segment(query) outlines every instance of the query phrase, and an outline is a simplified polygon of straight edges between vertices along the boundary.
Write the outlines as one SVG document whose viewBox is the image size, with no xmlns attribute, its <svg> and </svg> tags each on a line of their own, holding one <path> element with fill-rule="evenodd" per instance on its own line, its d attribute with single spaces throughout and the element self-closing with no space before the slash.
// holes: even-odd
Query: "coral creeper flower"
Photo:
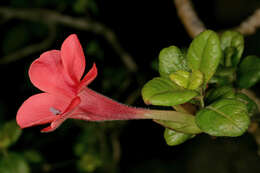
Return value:
<svg viewBox="0 0 260 173">
<path fill-rule="evenodd" d="M 82 48 L 76 35 L 74 34 L 68 37 L 61 46 L 61 50 L 53 50 L 45 52 L 31 64 L 29 71 L 29 76 L 31 81 L 36 87 L 45 92 L 32 96 L 24 102 L 18 111 L 17 116 L 17 123 L 22 128 L 41 124 L 50 123 L 52 124 L 41 131 L 45 132 L 52 131 L 56 129 L 62 122 L 68 118 L 85 119 L 83 120 L 97 121 L 119 119 L 130 119 L 137 118 L 136 114 L 136 110 L 129 108 L 118 103 L 87 88 L 86 87 L 89 83 L 93 81 L 97 75 L 97 69 L 94 63 L 90 71 L 81 79 L 85 69 L 85 57 Z"/>
<path fill-rule="evenodd" d="M 19 109 L 16 118 L 18 125 L 22 128 L 48 123 L 51 125 L 41 130 L 44 132 L 49 132 L 54 130 L 64 121 L 69 118 L 80 119 L 90 121 L 121 120 L 136 119 L 154 119 L 176 120 L 179 116 L 172 116 L 176 111 L 166 111 L 150 110 L 146 109 L 129 107 L 112 100 L 86 87 L 90 83 L 94 80 L 97 75 L 97 69 L 95 63 L 87 74 L 82 78 L 85 68 L 85 59 L 82 47 L 76 35 L 72 34 L 64 41 L 61 47 L 61 50 L 53 50 L 45 52 L 31 64 L 29 71 L 29 76 L 32 83 L 38 88 L 44 92 L 32 96 L 25 101 Z"/>
</svg>

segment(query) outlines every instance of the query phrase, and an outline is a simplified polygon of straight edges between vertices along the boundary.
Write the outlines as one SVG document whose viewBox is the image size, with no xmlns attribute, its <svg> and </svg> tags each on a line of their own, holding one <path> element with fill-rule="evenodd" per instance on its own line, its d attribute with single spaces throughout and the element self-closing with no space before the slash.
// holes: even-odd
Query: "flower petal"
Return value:
<svg viewBox="0 0 260 173">
<path fill-rule="evenodd" d="M 96 64 L 94 63 L 92 67 L 89 71 L 81 81 L 79 86 L 78 87 L 78 91 L 79 91 L 83 88 L 85 87 L 93 81 L 96 77 L 98 72 L 97 71 Z"/>
<path fill-rule="evenodd" d="M 72 97 L 76 95 L 76 87 L 78 84 L 73 81 L 70 77 L 64 70 L 63 63 L 62 65 L 61 55 L 60 51 L 56 50 L 52 50 L 44 53 L 37 59 L 31 64 L 29 71 L 29 75 L 32 83 L 38 88 L 43 91 L 53 94 L 65 95 L 66 96 Z"/>
<path fill-rule="evenodd" d="M 54 115 L 58 112 L 63 112 L 67 107 L 70 103 L 70 99 L 68 99 L 65 97 L 59 97 L 46 93 L 40 93 L 42 94 L 37 94 L 32 96 L 25 101 L 19 109 L 16 117 L 17 123 L 21 128 L 24 128 L 37 125 L 49 123 L 53 121 L 57 118 L 57 115 Z"/>
<path fill-rule="evenodd" d="M 51 125 L 41 130 L 41 132 L 49 132 L 53 131 L 59 127 L 66 119 L 71 118 L 71 114 L 76 108 L 80 103 L 81 102 L 80 97 L 78 97 L 78 96 L 74 98 L 67 107 L 62 114 L 57 116 L 55 120 L 51 122 Z"/>
<path fill-rule="evenodd" d="M 61 55 L 63 64 L 66 71 L 75 82 L 79 82 L 84 72 L 85 68 L 85 58 L 83 50 L 81 45 L 76 35 L 77 34 L 72 34 L 64 41 L 61 47 Z"/>
</svg>

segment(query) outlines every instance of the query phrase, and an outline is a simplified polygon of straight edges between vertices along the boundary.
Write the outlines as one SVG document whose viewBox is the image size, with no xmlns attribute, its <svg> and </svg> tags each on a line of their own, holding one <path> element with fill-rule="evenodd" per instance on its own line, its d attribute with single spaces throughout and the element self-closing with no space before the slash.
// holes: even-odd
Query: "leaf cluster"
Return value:
<svg viewBox="0 0 260 173">
<path fill-rule="evenodd" d="M 242 55 L 244 48 L 244 38 L 240 33 L 233 31 L 227 31 L 220 35 L 211 30 L 206 30 L 198 35 L 191 43 L 186 53 L 176 46 L 172 46 L 162 49 L 159 55 L 159 71 L 160 77 L 156 77 L 146 83 L 142 90 L 142 96 L 145 103 L 149 105 L 164 106 L 168 106 L 173 107 L 176 111 L 188 113 L 193 115 L 195 119 L 187 119 L 187 122 L 179 122 L 178 127 L 175 122 L 165 121 L 154 121 L 166 127 L 164 137 L 168 145 L 178 145 L 198 134 L 203 132 L 213 136 L 223 136 L 234 137 L 242 135 L 247 130 L 250 123 L 250 118 L 257 113 L 258 109 L 256 103 L 246 95 L 239 91 L 244 88 L 249 88 L 256 84 L 260 79 L 260 59 L 256 56 L 248 56 L 242 59 Z M 190 125 L 197 126 L 201 131 L 192 132 L 188 130 Z M 177 128 L 181 125 L 181 131 Z"/>
</svg>

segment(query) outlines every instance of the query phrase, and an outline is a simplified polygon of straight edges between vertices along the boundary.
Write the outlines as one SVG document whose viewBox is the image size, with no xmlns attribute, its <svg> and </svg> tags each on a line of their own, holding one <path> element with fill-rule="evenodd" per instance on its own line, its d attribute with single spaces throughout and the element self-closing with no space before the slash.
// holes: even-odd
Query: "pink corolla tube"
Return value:
<svg viewBox="0 0 260 173">
<path fill-rule="evenodd" d="M 92 90 L 86 87 L 97 77 L 97 69 L 95 63 L 86 75 L 82 77 L 85 70 L 85 56 L 81 45 L 76 35 L 73 34 L 66 38 L 61 47 L 61 50 L 51 50 L 44 53 L 31 64 L 29 71 L 29 77 L 34 86 L 44 92 L 30 97 L 22 104 L 17 113 L 16 119 L 19 126 L 23 128 L 44 124 L 51 124 L 40 131 L 45 132 L 49 132 L 54 130 L 62 124 L 67 118 L 79 119 L 89 121 L 123 120 L 138 119 L 149 119 L 176 120 L 180 114 L 173 111 L 164 111 L 130 107 L 117 102 Z"/>
</svg>

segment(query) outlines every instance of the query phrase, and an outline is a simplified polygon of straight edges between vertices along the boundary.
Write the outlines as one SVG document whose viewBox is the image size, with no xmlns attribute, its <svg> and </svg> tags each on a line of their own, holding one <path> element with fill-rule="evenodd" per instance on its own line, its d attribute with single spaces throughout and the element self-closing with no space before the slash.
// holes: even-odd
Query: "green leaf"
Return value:
<svg viewBox="0 0 260 173">
<path fill-rule="evenodd" d="M 260 79 L 260 58 L 256 56 L 246 56 L 248 57 L 244 58 L 239 66 L 238 71 L 238 82 L 237 82 L 239 87 L 242 88 L 249 88 L 256 84 Z"/>
<path fill-rule="evenodd" d="M 236 68 L 232 67 L 225 67 L 221 65 L 220 65 L 212 78 L 210 79 L 209 83 L 216 83 L 219 85 L 217 86 L 231 85 L 236 79 Z"/>
<path fill-rule="evenodd" d="M 236 74 L 235 75 L 236 71 L 236 68 L 231 67 L 227 67 L 219 66 L 219 67 L 216 72 L 214 76 L 216 76 L 228 79 L 228 82 L 231 83 L 235 80 Z"/>
<path fill-rule="evenodd" d="M 182 121 L 175 121 L 157 120 L 153 120 L 157 123 L 165 127 L 175 131 L 178 132 L 192 134 L 197 134 L 202 132 L 200 128 L 199 128 L 195 122 L 195 116 L 184 116 L 186 117 L 182 117 Z"/>
<path fill-rule="evenodd" d="M 145 84 L 142 90 L 142 96 L 145 103 L 148 104 L 163 106 L 172 106 L 180 104 L 187 102 L 199 94 L 196 91 L 188 90 L 180 87 L 169 79 L 167 78 L 158 77 L 151 80 Z"/>
<path fill-rule="evenodd" d="M 218 86 L 230 85 L 231 83 L 230 84 L 229 78 L 226 77 L 214 76 L 209 80 L 209 82 L 207 83 L 212 84 L 218 84 Z"/>
<path fill-rule="evenodd" d="M 222 86 L 220 87 L 211 89 L 208 93 L 207 92 L 206 99 L 207 103 L 212 103 L 214 101 L 224 98 L 234 98 L 235 96 L 235 92 L 234 88 L 233 88 L 230 86 Z"/>
<path fill-rule="evenodd" d="M 213 136 L 239 136 L 243 134 L 248 128 L 250 121 L 248 114 L 246 105 L 243 103 L 234 99 L 221 99 L 201 110 L 196 114 L 196 122 L 199 128 L 204 132 L 209 134 Z"/>
<path fill-rule="evenodd" d="M 238 32 L 234 31 L 226 31 L 220 36 L 221 47 L 224 52 L 226 61 L 225 65 L 228 66 L 237 66 L 241 58 L 244 48 L 244 40 L 243 35 Z"/>
<path fill-rule="evenodd" d="M 258 107 L 256 103 L 250 98 L 245 94 L 241 93 L 237 93 L 236 95 L 236 99 L 239 101 L 243 102 L 247 107 L 248 112 L 249 116 L 252 116 L 258 112 Z"/>
<path fill-rule="evenodd" d="M 203 83 L 203 74 L 198 70 L 193 70 L 190 77 L 188 87 L 188 89 L 194 90 L 199 88 Z"/>
<path fill-rule="evenodd" d="M 189 69 L 187 65 L 186 60 L 179 48 L 175 46 L 171 46 L 161 50 L 159 56 L 159 72 L 162 77 L 164 77 L 168 78 L 170 74 L 177 71 L 182 70 L 188 71 Z"/>
<path fill-rule="evenodd" d="M 175 72 L 171 74 L 169 75 L 171 76 L 169 76 L 171 80 L 181 87 L 185 88 L 189 87 L 188 86 L 190 75 L 190 73 L 186 71 L 181 70 L 176 72 Z"/>
<path fill-rule="evenodd" d="M 177 132 L 173 130 L 166 128 L 164 132 L 164 136 L 166 143 L 170 146 L 175 146 L 185 142 L 186 141 L 194 136 L 195 135 L 189 134 L 188 134 Z"/>
<path fill-rule="evenodd" d="M 11 121 L 10 121 L 6 123 L 5 123 L 3 127 L 1 127 L 0 132 L 0 148 L 6 148 L 13 144 L 17 141 L 20 136 L 22 132 L 21 130 L 16 123 L 16 122 L 17 121 L 13 120 Z"/>
<path fill-rule="evenodd" d="M 24 159 L 24 158 L 19 155 L 15 153 L 8 153 L 8 155 L 0 159 L 0 172 L 3 173 L 29 173 L 30 171 L 29 167 L 27 163 Z"/>
<path fill-rule="evenodd" d="M 189 72 L 180 70 L 180 71 L 175 72 L 171 74 L 170 75 L 170 79 L 178 85 L 184 88 L 190 89 L 191 90 L 195 90 L 199 88 L 202 85 L 203 81 L 203 75 L 200 71 L 196 70 L 192 71 L 191 73 Z"/>
<path fill-rule="evenodd" d="M 187 62 L 189 67 L 193 70 L 197 70 L 201 71 L 204 75 L 204 84 L 206 84 L 210 79 L 213 75 L 217 69 L 217 68 L 222 57 L 222 53 L 220 45 L 220 41 L 217 34 L 213 31 L 209 30 L 206 30 L 197 36 L 192 42 L 189 47 L 187 55 Z"/>
</svg>

